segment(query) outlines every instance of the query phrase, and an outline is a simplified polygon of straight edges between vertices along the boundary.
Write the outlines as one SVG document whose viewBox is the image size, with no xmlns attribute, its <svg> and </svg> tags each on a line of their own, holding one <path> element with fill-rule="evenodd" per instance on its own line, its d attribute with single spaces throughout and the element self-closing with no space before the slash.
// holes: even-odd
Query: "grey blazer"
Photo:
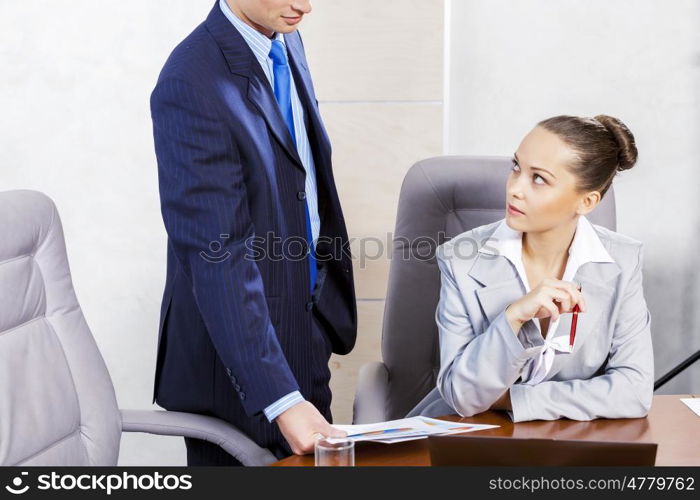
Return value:
<svg viewBox="0 0 700 500">
<path fill-rule="evenodd" d="M 436 313 L 440 339 L 440 368 L 436 387 L 408 415 L 435 416 L 456 413 L 468 417 L 486 410 L 509 388 L 513 411 L 509 413 L 514 422 L 534 420 L 552 420 L 564 417 L 577 420 L 589 420 L 597 418 L 632 418 L 646 416 L 651 405 L 653 389 L 653 357 L 649 315 L 642 288 L 642 244 L 637 241 L 599 226 L 593 228 L 615 263 L 588 262 L 578 269 L 574 280 L 581 284 L 589 312 L 579 314 L 573 353 L 556 353 L 552 367 L 543 381 L 536 385 L 520 384 L 520 378 L 527 363 L 543 351 L 544 340 L 531 319 L 515 334 L 505 318 L 504 309 L 525 294 L 524 288 L 513 265 L 503 256 L 479 252 L 499 225 L 498 221 L 466 232 L 439 246 L 437 256 L 442 281 L 440 299 Z M 558 329 L 569 331 L 572 314 L 563 314 Z"/>
</svg>

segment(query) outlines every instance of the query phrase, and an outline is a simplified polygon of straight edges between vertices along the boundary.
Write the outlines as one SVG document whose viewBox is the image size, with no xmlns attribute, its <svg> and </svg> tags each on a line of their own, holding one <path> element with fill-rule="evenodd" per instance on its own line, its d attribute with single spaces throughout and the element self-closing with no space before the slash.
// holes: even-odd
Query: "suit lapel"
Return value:
<svg viewBox="0 0 700 500">
<path fill-rule="evenodd" d="M 588 263 L 581 266 L 575 276 L 574 281 L 581 284 L 583 293 L 589 312 L 578 315 L 575 345 L 573 354 L 562 354 L 555 356 L 554 363 L 545 380 L 550 379 L 569 362 L 587 339 L 596 334 L 602 315 L 609 307 L 615 293 L 615 288 L 612 282 L 621 271 L 616 263 Z M 480 253 L 468 274 L 484 286 L 476 290 L 476 296 L 483 313 L 489 324 L 511 303 L 525 295 L 525 289 L 512 264 L 505 257 Z M 572 314 L 568 313 L 561 317 L 557 330 L 551 335 L 567 335 L 570 330 Z"/>
<path fill-rule="evenodd" d="M 257 60 L 242 36 L 221 11 L 217 2 L 205 22 L 207 28 L 219 46 L 229 66 L 230 72 L 248 79 L 247 97 L 258 110 L 264 119 L 275 140 L 282 146 L 297 167 L 304 170 L 302 163 L 275 98 L 274 93 L 268 80 Z"/>
<path fill-rule="evenodd" d="M 320 115 L 316 98 L 314 92 L 310 73 L 307 66 L 299 34 L 295 33 L 285 37 L 291 68 L 306 122 L 308 136 L 314 159 L 318 190 L 319 211 L 322 223 L 326 219 L 325 215 L 329 204 L 328 197 L 334 188 L 334 181 L 332 177 L 331 160 L 331 145 Z"/>
<path fill-rule="evenodd" d="M 279 142 L 294 161 L 295 165 L 299 168 L 305 171 L 298 153 L 283 117 L 281 113 L 273 92 L 259 64 L 255 60 L 256 64 L 257 73 L 263 73 L 255 78 L 250 78 L 248 88 L 248 98 L 258 109 L 265 120 L 275 139 Z"/>
<path fill-rule="evenodd" d="M 483 313 L 490 325 L 496 318 L 509 304 L 522 297 L 525 291 L 515 269 L 507 258 L 500 256 L 488 255 L 480 252 L 468 274 L 484 286 L 476 290 L 476 295 Z"/>
<path fill-rule="evenodd" d="M 576 335 L 573 352 L 569 354 L 559 354 L 554 357 L 553 364 L 545 380 L 551 379 L 564 367 L 573 360 L 576 355 L 581 349 L 586 340 L 594 336 L 599 329 L 603 313 L 608 309 L 617 290 L 611 282 L 620 272 L 619 266 L 614 263 L 586 263 L 578 270 L 573 280 L 581 285 L 584 298 L 590 312 L 578 314 Z M 564 314 L 555 334 L 568 336 L 573 314 Z"/>
<path fill-rule="evenodd" d="M 306 115 L 308 116 L 312 127 L 318 140 L 319 149 L 324 155 L 323 159 L 324 164 L 330 163 L 330 142 L 318 110 L 317 100 L 313 91 L 313 85 L 301 46 L 299 33 L 289 35 L 285 35 L 290 62 L 290 64 L 301 103 Z"/>
</svg>

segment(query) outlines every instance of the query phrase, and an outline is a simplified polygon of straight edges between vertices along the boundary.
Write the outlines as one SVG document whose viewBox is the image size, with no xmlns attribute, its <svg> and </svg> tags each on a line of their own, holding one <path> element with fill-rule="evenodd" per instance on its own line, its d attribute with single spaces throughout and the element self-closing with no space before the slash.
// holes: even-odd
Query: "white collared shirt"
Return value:
<svg viewBox="0 0 700 500">
<path fill-rule="evenodd" d="M 589 262 L 615 262 L 603 245 L 593 226 L 585 216 L 580 216 L 578 220 L 574 238 L 568 250 L 569 255 L 562 280 L 572 282 L 576 273 L 581 266 Z M 560 332 L 557 336 L 557 328 L 560 322 L 561 316 L 555 321 L 550 323 L 544 336 L 545 340 L 544 347 L 540 355 L 529 362 L 522 377 L 522 384 L 535 385 L 542 382 L 551 369 L 556 352 L 567 353 L 571 352 L 569 344 L 569 332 Z M 485 253 L 505 256 L 515 268 L 527 294 L 531 290 L 524 267 L 522 257 L 522 232 L 516 231 L 509 227 L 504 219 L 491 236 L 488 245 L 484 245 L 479 251 Z M 533 318 L 533 322 L 541 333 L 539 321 Z"/>
</svg>

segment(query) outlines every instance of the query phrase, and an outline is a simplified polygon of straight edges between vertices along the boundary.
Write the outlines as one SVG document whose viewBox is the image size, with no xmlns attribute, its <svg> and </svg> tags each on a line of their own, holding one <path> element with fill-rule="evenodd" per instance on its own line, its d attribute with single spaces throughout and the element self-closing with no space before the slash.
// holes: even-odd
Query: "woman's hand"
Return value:
<svg viewBox="0 0 700 500">
<path fill-rule="evenodd" d="M 581 312 L 586 312 L 586 306 L 582 294 L 572 283 L 560 280 L 547 278 L 520 299 L 508 306 L 505 311 L 506 317 L 513 331 L 517 334 L 524 323 L 531 319 L 551 317 L 552 322 L 556 321 L 561 314 L 573 311 L 574 306 L 578 304 Z"/>
</svg>

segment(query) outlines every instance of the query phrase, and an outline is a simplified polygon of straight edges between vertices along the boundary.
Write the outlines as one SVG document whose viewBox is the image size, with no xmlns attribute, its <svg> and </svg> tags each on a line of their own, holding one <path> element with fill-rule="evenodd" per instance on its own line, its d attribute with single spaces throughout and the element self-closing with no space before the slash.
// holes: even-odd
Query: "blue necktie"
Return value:
<svg viewBox="0 0 700 500">
<path fill-rule="evenodd" d="M 287 60 L 285 46 L 280 40 L 273 40 L 269 56 L 273 62 L 274 88 L 274 93 L 281 112 L 292 138 L 294 144 L 296 145 L 296 137 L 295 135 L 291 101 L 291 84 L 290 69 Z M 306 218 L 306 236 L 309 250 L 310 282 L 310 288 L 312 293 L 315 285 L 317 271 L 313 245 L 313 238 L 311 228 L 310 214 L 307 201 L 304 199 Z"/>
</svg>

